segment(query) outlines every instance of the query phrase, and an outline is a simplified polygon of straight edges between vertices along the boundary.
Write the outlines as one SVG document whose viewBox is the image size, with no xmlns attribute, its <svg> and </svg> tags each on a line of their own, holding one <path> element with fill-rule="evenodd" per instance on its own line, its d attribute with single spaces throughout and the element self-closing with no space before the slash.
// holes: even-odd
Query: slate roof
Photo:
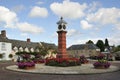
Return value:
<svg viewBox="0 0 120 80">
<path fill-rule="evenodd" d="M 51 43 L 49 43 L 41 42 L 42 45 L 46 48 L 57 49 L 57 46 L 55 44 Z"/>
<path fill-rule="evenodd" d="M 0 36 L 0 42 L 9 42 L 7 36 L 6 38 L 2 37 L 1 33 Z"/>
<path fill-rule="evenodd" d="M 6 37 L 7 38 L 2 37 L 1 33 L 0 35 L 0 42 L 3 42 L 12 43 L 12 48 L 17 47 L 18 48 L 22 47 L 24 50 L 26 47 L 30 50 L 32 47 L 34 50 L 37 49 L 39 46 L 40 48 L 40 46 L 39 42 L 30 42 L 18 40 L 13 39 L 9 39 Z M 46 47 L 46 48 L 50 47 L 52 49 L 57 49 L 57 46 L 54 44 L 49 43 L 41 42 L 42 46 Z"/>
<path fill-rule="evenodd" d="M 21 48 L 19 47 L 26 48 L 26 46 L 29 50 L 30 48 L 37 49 L 35 48 L 39 47 L 39 43 L 35 42 L 29 42 L 25 41 L 17 40 L 12 39 L 4 38 L 0 35 L 0 42 L 5 42 L 12 43 L 12 48 L 16 47 Z"/>
<path fill-rule="evenodd" d="M 100 49 L 94 44 L 76 44 L 78 45 L 73 45 L 66 49 L 69 50 L 77 50 L 90 49 Z"/>
</svg>

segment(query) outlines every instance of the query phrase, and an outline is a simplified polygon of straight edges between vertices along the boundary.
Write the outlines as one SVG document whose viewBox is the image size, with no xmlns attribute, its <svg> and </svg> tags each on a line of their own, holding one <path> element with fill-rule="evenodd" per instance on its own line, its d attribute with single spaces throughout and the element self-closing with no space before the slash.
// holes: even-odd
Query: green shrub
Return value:
<svg viewBox="0 0 120 80">
<path fill-rule="evenodd" d="M 9 54 L 9 58 L 13 58 L 13 54 Z"/>
</svg>

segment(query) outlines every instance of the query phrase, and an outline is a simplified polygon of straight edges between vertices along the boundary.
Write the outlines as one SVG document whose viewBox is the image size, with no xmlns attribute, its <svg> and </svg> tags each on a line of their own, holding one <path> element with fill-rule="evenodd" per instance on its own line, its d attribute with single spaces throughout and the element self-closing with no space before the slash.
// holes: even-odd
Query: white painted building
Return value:
<svg viewBox="0 0 120 80">
<path fill-rule="evenodd" d="M 1 57 L 0 60 L 10 60 L 9 55 L 10 53 L 11 55 L 12 48 L 12 44 L 11 43 L 1 42 L 0 43 L 0 55 L 2 55 L 2 59 Z"/>
</svg>

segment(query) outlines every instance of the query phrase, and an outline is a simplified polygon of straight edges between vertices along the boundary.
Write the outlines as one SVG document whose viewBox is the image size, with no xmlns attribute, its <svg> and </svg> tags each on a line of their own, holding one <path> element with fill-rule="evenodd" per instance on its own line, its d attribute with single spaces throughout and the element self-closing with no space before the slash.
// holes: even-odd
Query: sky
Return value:
<svg viewBox="0 0 120 80">
<path fill-rule="evenodd" d="M 27 38 L 30 38 L 32 42 L 44 42 L 58 44 L 58 37 L 56 32 L 58 29 L 58 25 L 56 24 L 60 19 L 61 15 L 63 18 L 67 23 L 67 47 L 68 47 L 74 44 L 85 44 L 88 40 L 92 40 L 95 44 L 99 40 L 103 40 L 103 41 L 107 38 L 109 42 L 110 45 L 120 45 L 120 0 L 0 0 L 0 30 L 6 30 L 7 36 L 9 39 L 13 39 L 26 41 Z"/>
</svg>

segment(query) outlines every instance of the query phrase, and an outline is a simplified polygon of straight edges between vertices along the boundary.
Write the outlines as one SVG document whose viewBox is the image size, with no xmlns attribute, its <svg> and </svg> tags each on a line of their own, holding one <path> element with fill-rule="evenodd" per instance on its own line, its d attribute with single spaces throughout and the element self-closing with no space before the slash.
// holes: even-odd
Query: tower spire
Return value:
<svg viewBox="0 0 120 80">
<path fill-rule="evenodd" d="M 63 19 L 62 15 L 60 19 L 63 20 Z"/>
</svg>

